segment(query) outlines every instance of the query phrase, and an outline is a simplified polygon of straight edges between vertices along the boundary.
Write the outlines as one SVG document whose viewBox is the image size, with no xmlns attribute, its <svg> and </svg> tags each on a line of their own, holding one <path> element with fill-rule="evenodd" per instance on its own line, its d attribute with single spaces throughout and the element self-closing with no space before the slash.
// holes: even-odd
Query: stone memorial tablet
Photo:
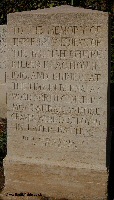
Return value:
<svg viewBox="0 0 114 200">
<path fill-rule="evenodd" d="M 6 189 L 9 191 L 39 193 L 57 198 L 80 199 L 97 199 L 106 198 L 106 193 L 108 176 L 106 162 L 107 115 L 108 64 L 108 13 L 67 6 L 31 11 L 8 14 L 8 34 L 7 38 L 8 46 L 8 65 L 7 69 L 8 79 L 8 138 L 8 147 L 7 156 L 4 162 L 6 181 Z"/>
</svg>

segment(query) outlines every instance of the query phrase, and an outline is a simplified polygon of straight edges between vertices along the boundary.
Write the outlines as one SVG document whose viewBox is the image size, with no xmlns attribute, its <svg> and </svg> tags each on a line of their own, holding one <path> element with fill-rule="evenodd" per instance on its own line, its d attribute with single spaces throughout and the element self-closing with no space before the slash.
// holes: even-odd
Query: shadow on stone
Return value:
<svg viewBox="0 0 114 200">
<path fill-rule="evenodd" d="M 112 134 L 111 141 L 111 147 L 110 162 L 109 174 L 108 187 L 108 200 L 113 200 L 114 198 L 114 91 L 113 93 L 114 89 L 114 84 L 111 84 L 110 91 L 111 96 L 110 98 L 111 102 L 110 100 L 111 104 L 110 119 L 110 129 Z"/>
<path fill-rule="evenodd" d="M 109 174 L 108 187 L 108 200 L 113 200 L 114 198 L 114 84 L 113 82 L 110 86 L 110 107 L 111 105 L 110 114 L 110 129 L 112 134 L 111 141 L 111 147 L 110 162 Z"/>
<path fill-rule="evenodd" d="M 111 159 L 110 164 L 109 174 L 108 189 L 108 200 L 113 200 L 114 198 L 114 129 L 112 130 L 112 134 L 111 149 L 111 157 L 110 161 Z"/>
</svg>

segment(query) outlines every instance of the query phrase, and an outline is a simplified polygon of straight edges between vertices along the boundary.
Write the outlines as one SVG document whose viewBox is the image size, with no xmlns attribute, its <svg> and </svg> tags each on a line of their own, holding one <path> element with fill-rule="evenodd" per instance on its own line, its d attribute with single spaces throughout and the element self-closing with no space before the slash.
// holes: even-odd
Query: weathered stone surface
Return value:
<svg viewBox="0 0 114 200">
<path fill-rule="evenodd" d="M 7 162 L 6 167 L 6 176 L 8 181 L 6 181 L 6 186 L 7 190 L 6 190 L 9 194 L 11 191 L 13 195 L 16 191 L 18 193 L 19 191 L 28 193 L 29 191 L 33 194 L 41 194 L 48 197 L 54 197 L 58 199 L 62 198 L 80 200 L 86 199 L 89 200 L 95 199 L 96 200 L 105 200 L 106 198 L 106 190 L 107 174 L 105 171 L 99 170 L 92 170 L 88 168 L 79 168 L 64 166 L 56 165 L 52 165 L 44 163 L 38 163 L 35 161 L 29 161 L 25 160 L 25 161 L 21 160 L 21 162 L 17 160 L 17 162 L 16 162 L 11 159 L 10 162 Z M 10 179 L 15 181 L 9 181 Z"/>
<path fill-rule="evenodd" d="M 8 14 L 8 96 L 8 154 L 4 162 L 6 178 L 6 188 L 10 190 L 12 186 L 17 191 L 41 192 L 50 196 L 61 197 L 72 199 L 93 199 L 106 197 L 107 182 L 108 178 L 106 163 L 107 114 L 107 99 L 108 77 L 108 14 L 104 12 L 73 8 L 68 6 L 27 12 Z"/>
<path fill-rule="evenodd" d="M 6 105 L 6 62 L 7 58 L 6 49 L 7 51 L 6 43 L 6 39 L 7 25 L 0 25 L 0 117 L 4 117 L 2 118 L 6 117 L 7 112 Z"/>
</svg>

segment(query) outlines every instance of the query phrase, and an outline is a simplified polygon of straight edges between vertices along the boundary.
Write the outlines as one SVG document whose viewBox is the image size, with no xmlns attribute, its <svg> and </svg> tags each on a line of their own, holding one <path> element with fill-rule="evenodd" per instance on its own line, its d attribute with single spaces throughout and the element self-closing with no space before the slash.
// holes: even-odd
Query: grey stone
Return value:
<svg viewBox="0 0 114 200">
<path fill-rule="evenodd" d="M 60 198 L 77 199 L 83 199 L 106 198 L 106 192 L 108 176 L 106 164 L 106 149 L 107 127 L 107 98 L 108 76 L 108 13 L 67 6 L 53 8 L 33 11 L 28 12 L 14 13 L 8 15 L 8 34 L 7 38 L 8 50 L 8 66 L 7 70 L 8 100 L 8 153 L 4 163 L 6 178 L 6 188 L 10 191 L 12 186 L 15 191 L 41 192 L 43 195 Z"/>
</svg>

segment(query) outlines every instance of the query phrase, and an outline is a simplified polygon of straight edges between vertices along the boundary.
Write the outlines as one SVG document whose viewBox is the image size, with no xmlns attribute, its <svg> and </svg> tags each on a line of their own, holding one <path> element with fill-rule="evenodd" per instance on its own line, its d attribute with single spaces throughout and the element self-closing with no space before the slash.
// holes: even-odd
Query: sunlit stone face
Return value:
<svg viewBox="0 0 114 200">
<path fill-rule="evenodd" d="M 9 14 L 8 19 L 8 96 L 8 156 L 22 161 L 23 160 L 30 162 L 34 161 L 38 163 L 42 162 L 57 165 L 78 168 L 83 166 L 85 168 L 97 170 L 106 170 L 106 146 L 107 124 L 107 98 L 108 76 L 108 17 L 107 13 L 82 9 L 70 8 L 64 7 L 60 8 L 47 9 L 43 11 L 35 11 Z"/>
</svg>

